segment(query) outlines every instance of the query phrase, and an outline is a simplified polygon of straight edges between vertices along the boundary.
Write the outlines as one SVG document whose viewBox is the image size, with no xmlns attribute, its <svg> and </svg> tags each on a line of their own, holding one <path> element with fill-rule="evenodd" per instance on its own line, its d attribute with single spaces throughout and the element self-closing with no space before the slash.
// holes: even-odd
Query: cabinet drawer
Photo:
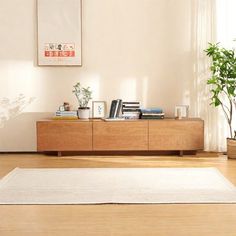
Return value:
<svg viewBox="0 0 236 236">
<path fill-rule="evenodd" d="M 63 151 L 92 150 L 92 122 L 82 121 L 69 122 L 65 121 L 38 121 L 37 124 L 37 143 L 38 151 Z"/>
<path fill-rule="evenodd" d="M 93 127 L 93 146 L 94 150 L 148 150 L 148 121 L 130 121 L 104 122 L 94 122 Z"/>
<path fill-rule="evenodd" d="M 149 121 L 149 150 L 200 150 L 204 148 L 204 124 L 202 120 L 161 120 L 159 121 Z"/>
</svg>

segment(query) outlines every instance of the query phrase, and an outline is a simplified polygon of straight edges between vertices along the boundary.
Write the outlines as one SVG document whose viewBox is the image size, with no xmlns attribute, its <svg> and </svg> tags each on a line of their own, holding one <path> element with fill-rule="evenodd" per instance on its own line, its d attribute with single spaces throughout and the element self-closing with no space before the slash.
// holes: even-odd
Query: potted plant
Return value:
<svg viewBox="0 0 236 236">
<path fill-rule="evenodd" d="M 78 101 L 79 105 L 78 110 L 78 114 L 79 118 L 83 119 L 87 119 L 89 118 L 90 108 L 88 107 L 88 103 L 92 98 L 92 90 L 91 92 L 90 87 L 85 88 L 81 86 L 80 81 L 73 86 L 73 88 L 74 88 L 72 92 L 74 93 Z"/>
<path fill-rule="evenodd" d="M 210 79 L 208 79 L 207 84 L 211 86 L 211 92 L 212 98 L 211 96 L 212 105 L 216 107 L 220 106 L 224 114 L 228 124 L 230 137 L 227 140 L 227 150 L 228 158 L 236 158 L 236 131 L 233 131 L 232 123 L 234 115 L 236 108 L 236 53 L 235 49 L 227 49 L 223 47 L 218 43 L 217 44 L 209 43 L 208 47 L 205 51 L 207 56 L 211 58 L 212 62 L 210 69 L 212 74 Z"/>
</svg>

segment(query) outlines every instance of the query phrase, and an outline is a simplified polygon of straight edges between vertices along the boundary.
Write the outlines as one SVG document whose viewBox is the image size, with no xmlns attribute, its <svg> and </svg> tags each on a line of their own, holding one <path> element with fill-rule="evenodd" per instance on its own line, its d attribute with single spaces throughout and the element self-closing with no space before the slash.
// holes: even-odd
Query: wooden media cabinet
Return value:
<svg viewBox="0 0 236 236">
<path fill-rule="evenodd" d="M 147 151 L 147 153 L 151 151 L 179 151 L 182 156 L 183 151 L 195 151 L 204 149 L 204 124 L 203 120 L 195 118 L 177 120 L 173 119 L 153 120 L 138 120 L 116 121 L 107 121 L 92 119 L 87 121 L 79 120 L 45 120 L 37 121 L 37 150 L 40 152 L 57 152 L 60 156 L 62 152 L 75 151 L 94 151 L 92 152 L 109 151 L 115 152 L 118 151 Z"/>
</svg>

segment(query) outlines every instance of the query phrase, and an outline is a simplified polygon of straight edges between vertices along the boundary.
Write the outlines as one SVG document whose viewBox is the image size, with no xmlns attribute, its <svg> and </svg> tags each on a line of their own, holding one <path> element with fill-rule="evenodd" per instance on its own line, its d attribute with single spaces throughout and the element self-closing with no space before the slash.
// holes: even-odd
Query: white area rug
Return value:
<svg viewBox="0 0 236 236">
<path fill-rule="evenodd" d="M 89 204 L 112 203 L 142 203 L 146 204 L 151 203 L 236 203 L 236 189 L 216 168 L 84 168 L 64 169 L 60 168 L 48 169 L 24 169 L 16 168 L 6 176 L 0 180 L 0 204 Z"/>
</svg>

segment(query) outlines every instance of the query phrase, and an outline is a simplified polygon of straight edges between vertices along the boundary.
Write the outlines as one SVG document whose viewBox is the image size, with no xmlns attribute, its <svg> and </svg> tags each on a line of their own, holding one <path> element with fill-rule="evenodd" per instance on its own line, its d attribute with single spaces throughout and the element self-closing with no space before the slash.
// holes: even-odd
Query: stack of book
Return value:
<svg viewBox="0 0 236 236">
<path fill-rule="evenodd" d="M 141 119 L 164 119 L 164 115 L 166 114 L 164 114 L 162 109 L 158 108 L 152 108 L 150 109 L 141 109 Z"/>
<path fill-rule="evenodd" d="M 122 117 L 126 119 L 139 119 L 140 117 L 140 102 L 123 102 L 122 107 Z"/>
<path fill-rule="evenodd" d="M 60 120 L 74 119 L 78 119 L 78 112 L 76 111 L 56 111 L 55 116 L 54 115 L 53 119 Z"/>
</svg>

